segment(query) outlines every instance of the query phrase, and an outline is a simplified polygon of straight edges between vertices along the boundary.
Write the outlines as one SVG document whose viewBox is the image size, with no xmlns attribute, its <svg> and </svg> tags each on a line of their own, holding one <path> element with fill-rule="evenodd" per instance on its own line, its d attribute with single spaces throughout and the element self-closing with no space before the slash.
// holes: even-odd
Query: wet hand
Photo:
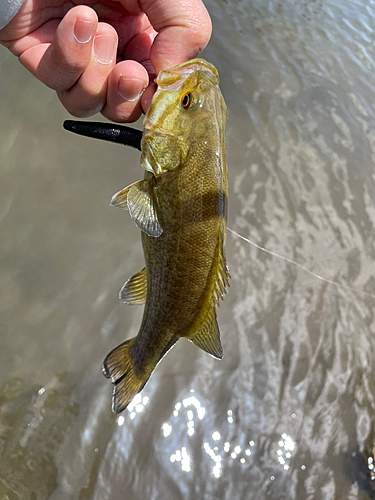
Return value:
<svg viewBox="0 0 375 500">
<path fill-rule="evenodd" d="M 66 109 L 75 117 L 87 117 L 99 112 L 112 121 L 129 122 L 136 120 L 148 107 L 155 89 L 153 80 L 158 72 L 197 56 L 207 43 L 211 33 L 211 20 L 201 0 L 104 0 L 100 2 L 93 0 L 76 1 L 72 3 L 61 0 L 26 0 L 21 9 L 11 22 L 0 31 L 0 43 L 9 49 L 31 73 L 49 87 L 55 90 Z"/>
</svg>

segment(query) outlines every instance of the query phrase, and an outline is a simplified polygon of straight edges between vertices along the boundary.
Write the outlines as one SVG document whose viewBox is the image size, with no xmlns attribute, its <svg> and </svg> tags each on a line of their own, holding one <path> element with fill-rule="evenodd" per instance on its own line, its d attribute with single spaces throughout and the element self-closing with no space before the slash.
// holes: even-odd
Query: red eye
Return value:
<svg viewBox="0 0 375 500">
<path fill-rule="evenodd" d="M 191 94 L 192 93 L 186 93 L 183 97 L 181 101 L 181 104 L 184 109 L 188 109 L 190 106 L 192 101 Z"/>
</svg>

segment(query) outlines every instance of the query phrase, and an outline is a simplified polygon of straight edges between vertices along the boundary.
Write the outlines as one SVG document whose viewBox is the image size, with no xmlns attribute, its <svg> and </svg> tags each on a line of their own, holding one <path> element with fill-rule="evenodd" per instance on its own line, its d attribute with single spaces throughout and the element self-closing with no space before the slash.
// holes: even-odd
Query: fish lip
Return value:
<svg viewBox="0 0 375 500">
<path fill-rule="evenodd" d="M 179 69 L 181 73 L 185 73 L 190 74 L 198 70 L 203 70 L 211 73 L 218 78 L 218 72 L 214 65 L 213 65 L 204 59 L 200 58 L 195 59 L 191 60 L 174 67 Z"/>
<path fill-rule="evenodd" d="M 219 84 L 219 77 L 218 72 L 214 65 L 202 58 L 196 58 L 178 65 L 166 70 L 160 72 L 158 76 L 154 81 L 163 88 L 163 80 L 169 76 L 176 75 L 176 79 L 178 82 L 178 75 L 183 76 L 183 80 L 184 79 L 191 74 L 199 70 L 207 72 L 211 74 L 214 80 L 217 85 Z"/>
</svg>

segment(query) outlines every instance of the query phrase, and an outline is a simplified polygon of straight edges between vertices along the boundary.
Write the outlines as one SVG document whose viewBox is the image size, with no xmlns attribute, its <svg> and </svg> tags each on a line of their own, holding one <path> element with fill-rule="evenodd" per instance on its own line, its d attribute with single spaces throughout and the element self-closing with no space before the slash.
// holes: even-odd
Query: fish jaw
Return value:
<svg viewBox="0 0 375 500">
<path fill-rule="evenodd" d="M 158 88 L 154 96 L 150 107 L 144 119 L 144 128 L 141 147 L 142 152 L 141 163 L 144 169 L 151 172 L 156 176 L 175 170 L 186 163 L 190 150 L 198 145 L 207 144 L 207 136 L 212 128 L 221 129 L 226 119 L 226 109 L 219 87 L 219 77 L 215 67 L 203 59 L 195 59 L 161 72 L 156 80 Z M 187 108 L 183 105 L 183 97 L 189 96 L 190 102 Z"/>
<path fill-rule="evenodd" d="M 182 72 L 176 72 L 160 81 L 162 77 L 159 75 L 158 80 L 160 83 L 156 92 L 153 97 L 150 108 L 146 114 L 143 122 L 144 132 L 162 133 L 175 136 L 181 134 L 181 125 L 187 121 L 187 115 L 193 114 L 198 115 L 199 109 L 203 109 L 205 104 L 205 100 L 212 98 L 212 94 L 219 92 L 218 80 L 212 72 L 200 69 L 195 71 L 188 71 L 184 67 Z M 181 100 L 185 93 L 192 93 L 195 97 L 195 107 L 188 110 L 182 109 Z M 191 116 L 188 120 L 191 121 Z"/>
<path fill-rule="evenodd" d="M 196 58 L 171 68 L 167 70 L 161 71 L 155 81 L 158 87 L 169 87 L 174 88 L 174 85 L 180 86 L 182 81 L 186 79 L 190 74 L 200 71 L 207 73 L 210 77 L 211 80 L 214 85 L 219 85 L 219 76 L 217 70 L 213 65 L 202 58 Z"/>
</svg>

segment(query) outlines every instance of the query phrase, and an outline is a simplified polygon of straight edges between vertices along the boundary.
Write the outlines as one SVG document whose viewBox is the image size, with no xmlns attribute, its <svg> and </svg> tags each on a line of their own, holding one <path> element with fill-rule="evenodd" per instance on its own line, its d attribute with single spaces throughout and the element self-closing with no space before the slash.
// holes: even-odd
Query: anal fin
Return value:
<svg viewBox="0 0 375 500">
<path fill-rule="evenodd" d="M 146 268 L 143 268 L 140 272 L 134 275 L 125 283 L 120 292 L 119 297 L 121 300 L 128 304 L 135 305 L 144 304 L 146 300 L 147 294 L 147 275 Z"/>
</svg>

